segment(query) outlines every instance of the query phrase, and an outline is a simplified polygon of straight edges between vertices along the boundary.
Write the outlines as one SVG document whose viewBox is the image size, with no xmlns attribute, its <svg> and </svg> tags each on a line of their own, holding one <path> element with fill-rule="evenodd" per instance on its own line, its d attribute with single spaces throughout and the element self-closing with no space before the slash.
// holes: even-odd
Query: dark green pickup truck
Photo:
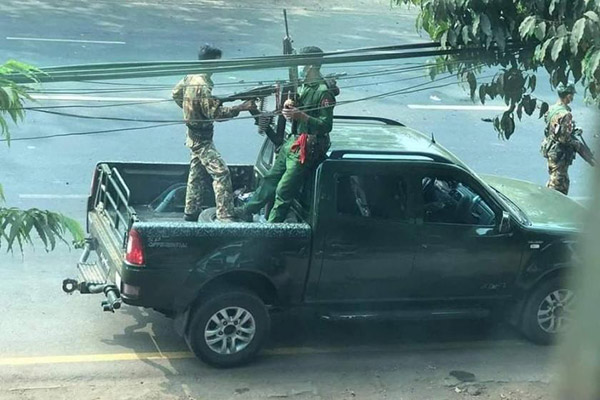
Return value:
<svg viewBox="0 0 600 400">
<path fill-rule="evenodd" d="M 566 196 L 536 185 L 511 179 L 478 175 L 429 137 L 393 121 L 374 118 L 336 117 L 329 156 L 308 179 L 284 224 L 261 223 L 258 215 L 252 223 L 185 222 L 182 217 L 188 164 L 102 162 L 97 165 L 88 204 L 88 240 L 78 266 L 80 278 L 63 281 L 65 292 L 105 293 L 104 309 L 110 311 L 124 304 L 153 308 L 172 318 L 194 353 L 213 366 L 233 366 L 250 360 L 262 347 L 270 329 L 270 311 L 302 307 L 329 320 L 483 318 L 493 314 L 508 315 L 533 342 L 548 343 L 568 326 L 574 292 L 564 283 L 569 269 L 578 262 L 573 251 L 584 209 Z M 230 166 L 239 202 L 252 191 L 274 160 L 275 146 L 266 139 L 255 165 Z"/>
</svg>

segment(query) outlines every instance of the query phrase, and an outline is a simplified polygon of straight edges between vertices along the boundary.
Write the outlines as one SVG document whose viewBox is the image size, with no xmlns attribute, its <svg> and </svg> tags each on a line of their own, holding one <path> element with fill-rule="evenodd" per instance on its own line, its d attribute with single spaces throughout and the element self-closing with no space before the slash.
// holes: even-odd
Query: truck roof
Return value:
<svg viewBox="0 0 600 400">
<path fill-rule="evenodd" d="M 398 123 L 394 124 L 376 121 L 357 121 L 335 120 L 331 134 L 331 146 L 329 152 L 329 158 L 346 158 L 350 155 L 354 158 L 385 159 L 395 156 L 399 158 L 425 157 L 435 161 L 455 164 L 466 169 L 469 169 L 460 159 L 429 137 L 422 133 Z"/>
</svg>

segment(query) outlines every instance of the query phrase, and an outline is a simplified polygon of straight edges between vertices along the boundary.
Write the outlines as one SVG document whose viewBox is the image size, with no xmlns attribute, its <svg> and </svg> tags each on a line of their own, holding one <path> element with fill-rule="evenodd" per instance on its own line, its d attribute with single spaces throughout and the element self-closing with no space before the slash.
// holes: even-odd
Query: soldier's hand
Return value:
<svg viewBox="0 0 600 400">
<path fill-rule="evenodd" d="M 284 108 L 282 111 L 283 116 L 289 121 L 300 120 L 306 120 L 308 117 L 308 115 L 298 109 L 299 108 L 293 107 L 287 107 L 289 108 Z"/>
</svg>

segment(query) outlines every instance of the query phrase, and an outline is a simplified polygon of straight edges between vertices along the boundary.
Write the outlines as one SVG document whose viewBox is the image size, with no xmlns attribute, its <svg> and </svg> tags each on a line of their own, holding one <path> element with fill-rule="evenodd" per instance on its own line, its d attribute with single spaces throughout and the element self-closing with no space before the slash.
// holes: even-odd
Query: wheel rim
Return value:
<svg viewBox="0 0 600 400">
<path fill-rule="evenodd" d="M 208 321 L 205 327 L 204 334 L 204 338 L 206 343 L 211 350 L 219 354 L 235 354 L 245 349 L 252 341 L 256 332 L 256 325 L 255 320 L 251 313 L 245 309 L 240 307 L 227 307 L 216 312 Z"/>
<path fill-rule="evenodd" d="M 538 309 L 537 318 L 538 324 L 542 330 L 548 333 L 554 334 L 562 332 L 566 330 L 571 322 L 575 297 L 573 291 L 565 289 L 560 289 L 552 292 L 543 299 Z"/>
</svg>

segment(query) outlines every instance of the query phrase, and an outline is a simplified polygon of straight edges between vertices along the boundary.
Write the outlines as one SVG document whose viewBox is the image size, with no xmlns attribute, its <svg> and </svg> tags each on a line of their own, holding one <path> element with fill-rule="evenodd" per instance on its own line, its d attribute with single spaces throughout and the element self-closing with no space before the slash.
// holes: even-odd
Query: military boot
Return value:
<svg viewBox="0 0 600 400">
<path fill-rule="evenodd" d="M 197 222 L 198 221 L 199 213 L 191 213 L 193 214 L 184 213 L 184 220 L 187 221 Z"/>
</svg>

